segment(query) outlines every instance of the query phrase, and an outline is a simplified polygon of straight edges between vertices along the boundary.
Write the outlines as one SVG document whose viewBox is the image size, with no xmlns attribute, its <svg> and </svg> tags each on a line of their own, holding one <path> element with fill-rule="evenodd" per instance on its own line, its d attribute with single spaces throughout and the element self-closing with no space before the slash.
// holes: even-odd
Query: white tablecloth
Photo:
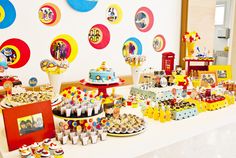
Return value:
<svg viewBox="0 0 236 158">
<path fill-rule="evenodd" d="M 69 144 L 62 146 L 65 152 L 65 158 L 75 158 L 79 157 L 90 158 L 116 158 L 120 157 L 125 158 L 140 157 L 155 157 L 155 152 L 162 151 L 161 149 L 164 149 L 172 146 L 176 143 L 189 140 L 195 136 L 199 136 L 212 130 L 217 130 L 233 123 L 236 123 L 236 106 L 234 105 L 225 108 L 217 111 L 201 113 L 197 116 L 185 120 L 179 121 L 174 121 L 163 123 L 146 118 L 147 123 L 147 130 L 143 133 L 139 135 L 131 137 L 121 138 L 112 137 L 108 137 L 106 141 L 100 141 L 94 145 L 90 144 L 86 146 L 78 145 L 73 145 Z M 15 158 L 19 157 L 18 151 L 8 152 L 7 149 L 7 144 L 2 115 L 0 117 L 0 153 L 2 156 L 2 158 Z M 141 116 L 140 109 L 124 108 L 122 112 L 134 113 Z M 119 87 L 116 91 L 117 93 L 127 95 L 129 91 L 129 87 Z M 59 120 L 55 118 L 56 126 Z"/>
</svg>

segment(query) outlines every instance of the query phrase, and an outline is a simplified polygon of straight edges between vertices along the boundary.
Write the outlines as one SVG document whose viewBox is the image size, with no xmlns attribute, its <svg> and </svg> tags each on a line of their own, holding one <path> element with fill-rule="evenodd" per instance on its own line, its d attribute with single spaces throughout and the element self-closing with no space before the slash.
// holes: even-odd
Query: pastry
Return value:
<svg viewBox="0 0 236 158">
<path fill-rule="evenodd" d="M 54 158 L 64 158 L 64 153 L 63 149 L 60 148 L 60 149 L 55 150 L 54 153 Z"/>
<path fill-rule="evenodd" d="M 43 150 L 41 154 L 41 158 L 50 158 L 50 152 L 46 150 Z"/>
</svg>

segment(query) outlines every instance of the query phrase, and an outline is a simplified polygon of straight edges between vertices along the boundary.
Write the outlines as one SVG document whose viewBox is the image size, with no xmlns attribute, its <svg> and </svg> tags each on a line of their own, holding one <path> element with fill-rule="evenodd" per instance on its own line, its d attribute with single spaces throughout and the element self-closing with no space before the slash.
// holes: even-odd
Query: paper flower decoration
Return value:
<svg viewBox="0 0 236 158">
<path fill-rule="evenodd" d="M 200 40 L 200 37 L 198 33 L 196 32 L 186 32 L 184 36 L 183 37 L 183 42 L 188 42 L 192 43 L 197 41 Z"/>
</svg>

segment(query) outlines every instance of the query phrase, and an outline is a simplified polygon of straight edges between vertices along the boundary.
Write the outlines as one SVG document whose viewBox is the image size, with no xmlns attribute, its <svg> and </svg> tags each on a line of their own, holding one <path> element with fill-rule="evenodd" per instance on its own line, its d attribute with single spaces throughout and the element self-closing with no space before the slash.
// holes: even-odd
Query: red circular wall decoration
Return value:
<svg viewBox="0 0 236 158">
<path fill-rule="evenodd" d="M 145 7 L 140 7 L 142 8 L 139 8 L 135 15 L 135 24 L 138 30 L 142 32 L 146 32 L 150 30 L 152 27 L 154 23 L 154 17 L 152 12 L 149 8 Z"/>
<path fill-rule="evenodd" d="M 95 48 L 96 49 L 102 49 L 104 48 L 109 44 L 110 40 L 110 33 L 107 27 L 101 24 L 96 24 L 98 25 L 94 25 L 90 30 L 88 36 L 89 44 L 90 42 L 91 46 Z"/>
<path fill-rule="evenodd" d="M 163 35 L 156 35 L 153 40 L 153 47 L 156 52 L 160 52 L 164 50 L 166 45 L 166 41 Z"/>
<path fill-rule="evenodd" d="M 0 52 L 6 56 L 8 64 L 9 67 L 14 68 L 18 68 L 22 67 L 29 61 L 30 57 L 30 49 L 26 43 L 23 40 L 15 38 L 13 38 L 4 42 L 0 47 Z"/>
</svg>

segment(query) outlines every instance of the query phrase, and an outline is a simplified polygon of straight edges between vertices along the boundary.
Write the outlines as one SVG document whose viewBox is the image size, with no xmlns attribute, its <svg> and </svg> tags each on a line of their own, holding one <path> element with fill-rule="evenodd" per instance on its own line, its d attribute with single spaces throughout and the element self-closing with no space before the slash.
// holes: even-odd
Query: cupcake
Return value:
<svg viewBox="0 0 236 158">
<path fill-rule="evenodd" d="M 43 142 L 43 147 L 45 150 L 49 150 L 49 146 L 51 142 L 51 139 L 45 139 Z"/>
<path fill-rule="evenodd" d="M 33 154 L 35 154 L 35 151 L 40 147 L 39 143 L 35 142 L 35 143 L 31 145 L 31 149 Z"/>
<path fill-rule="evenodd" d="M 114 126 L 112 128 L 111 126 L 108 130 L 109 133 L 114 133 L 116 129 Z"/>
<path fill-rule="evenodd" d="M 30 151 L 29 147 L 25 145 L 23 145 L 23 146 L 19 148 L 19 151 L 20 153 L 24 151 Z"/>
<path fill-rule="evenodd" d="M 21 156 L 21 158 L 34 158 L 30 151 L 28 150 L 24 150 L 20 152 Z"/>
<path fill-rule="evenodd" d="M 115 129 L 115 133 L 117 134 L 121 133 L 121 128 L 119 127 Z"/>
<path fill-rule="evenodd" d="M 41 155 L 44 149 L 41 147 L 39 147 L 35 152 L 35 158 L 41 158 Z"/>
<path fill-rule="evenodd" d="M 121 129 L 121 133 L 127 133 L 127 131 L 128 131 L 126 127 L 122 127 Z"/>
<path fill-rule="evenodd" d="M 55 150 L 59 148 L 58 147 L 57 144 L 53 143 L 50 143 L 49 148 L 50 154 L 53 155 Z"/>
<path fill-rule="evenodd" d="M 134 130 L 131 126 L 129 129 L 128 127 L 128 133 L 130 134 L 134 132 Z"/>
<path fill-rule="evenodd" d="M 43 150 L 41 154 L 41 158 L 50 158 L 50 152 L 45 150 Z"/>
<path fill-rule="evenodd" d="M 54 158 L 64 158 L 64 153 L 63 149 L 60 148 L 60 149 L 55 150 L 54 153 Z"/>
</svg>

